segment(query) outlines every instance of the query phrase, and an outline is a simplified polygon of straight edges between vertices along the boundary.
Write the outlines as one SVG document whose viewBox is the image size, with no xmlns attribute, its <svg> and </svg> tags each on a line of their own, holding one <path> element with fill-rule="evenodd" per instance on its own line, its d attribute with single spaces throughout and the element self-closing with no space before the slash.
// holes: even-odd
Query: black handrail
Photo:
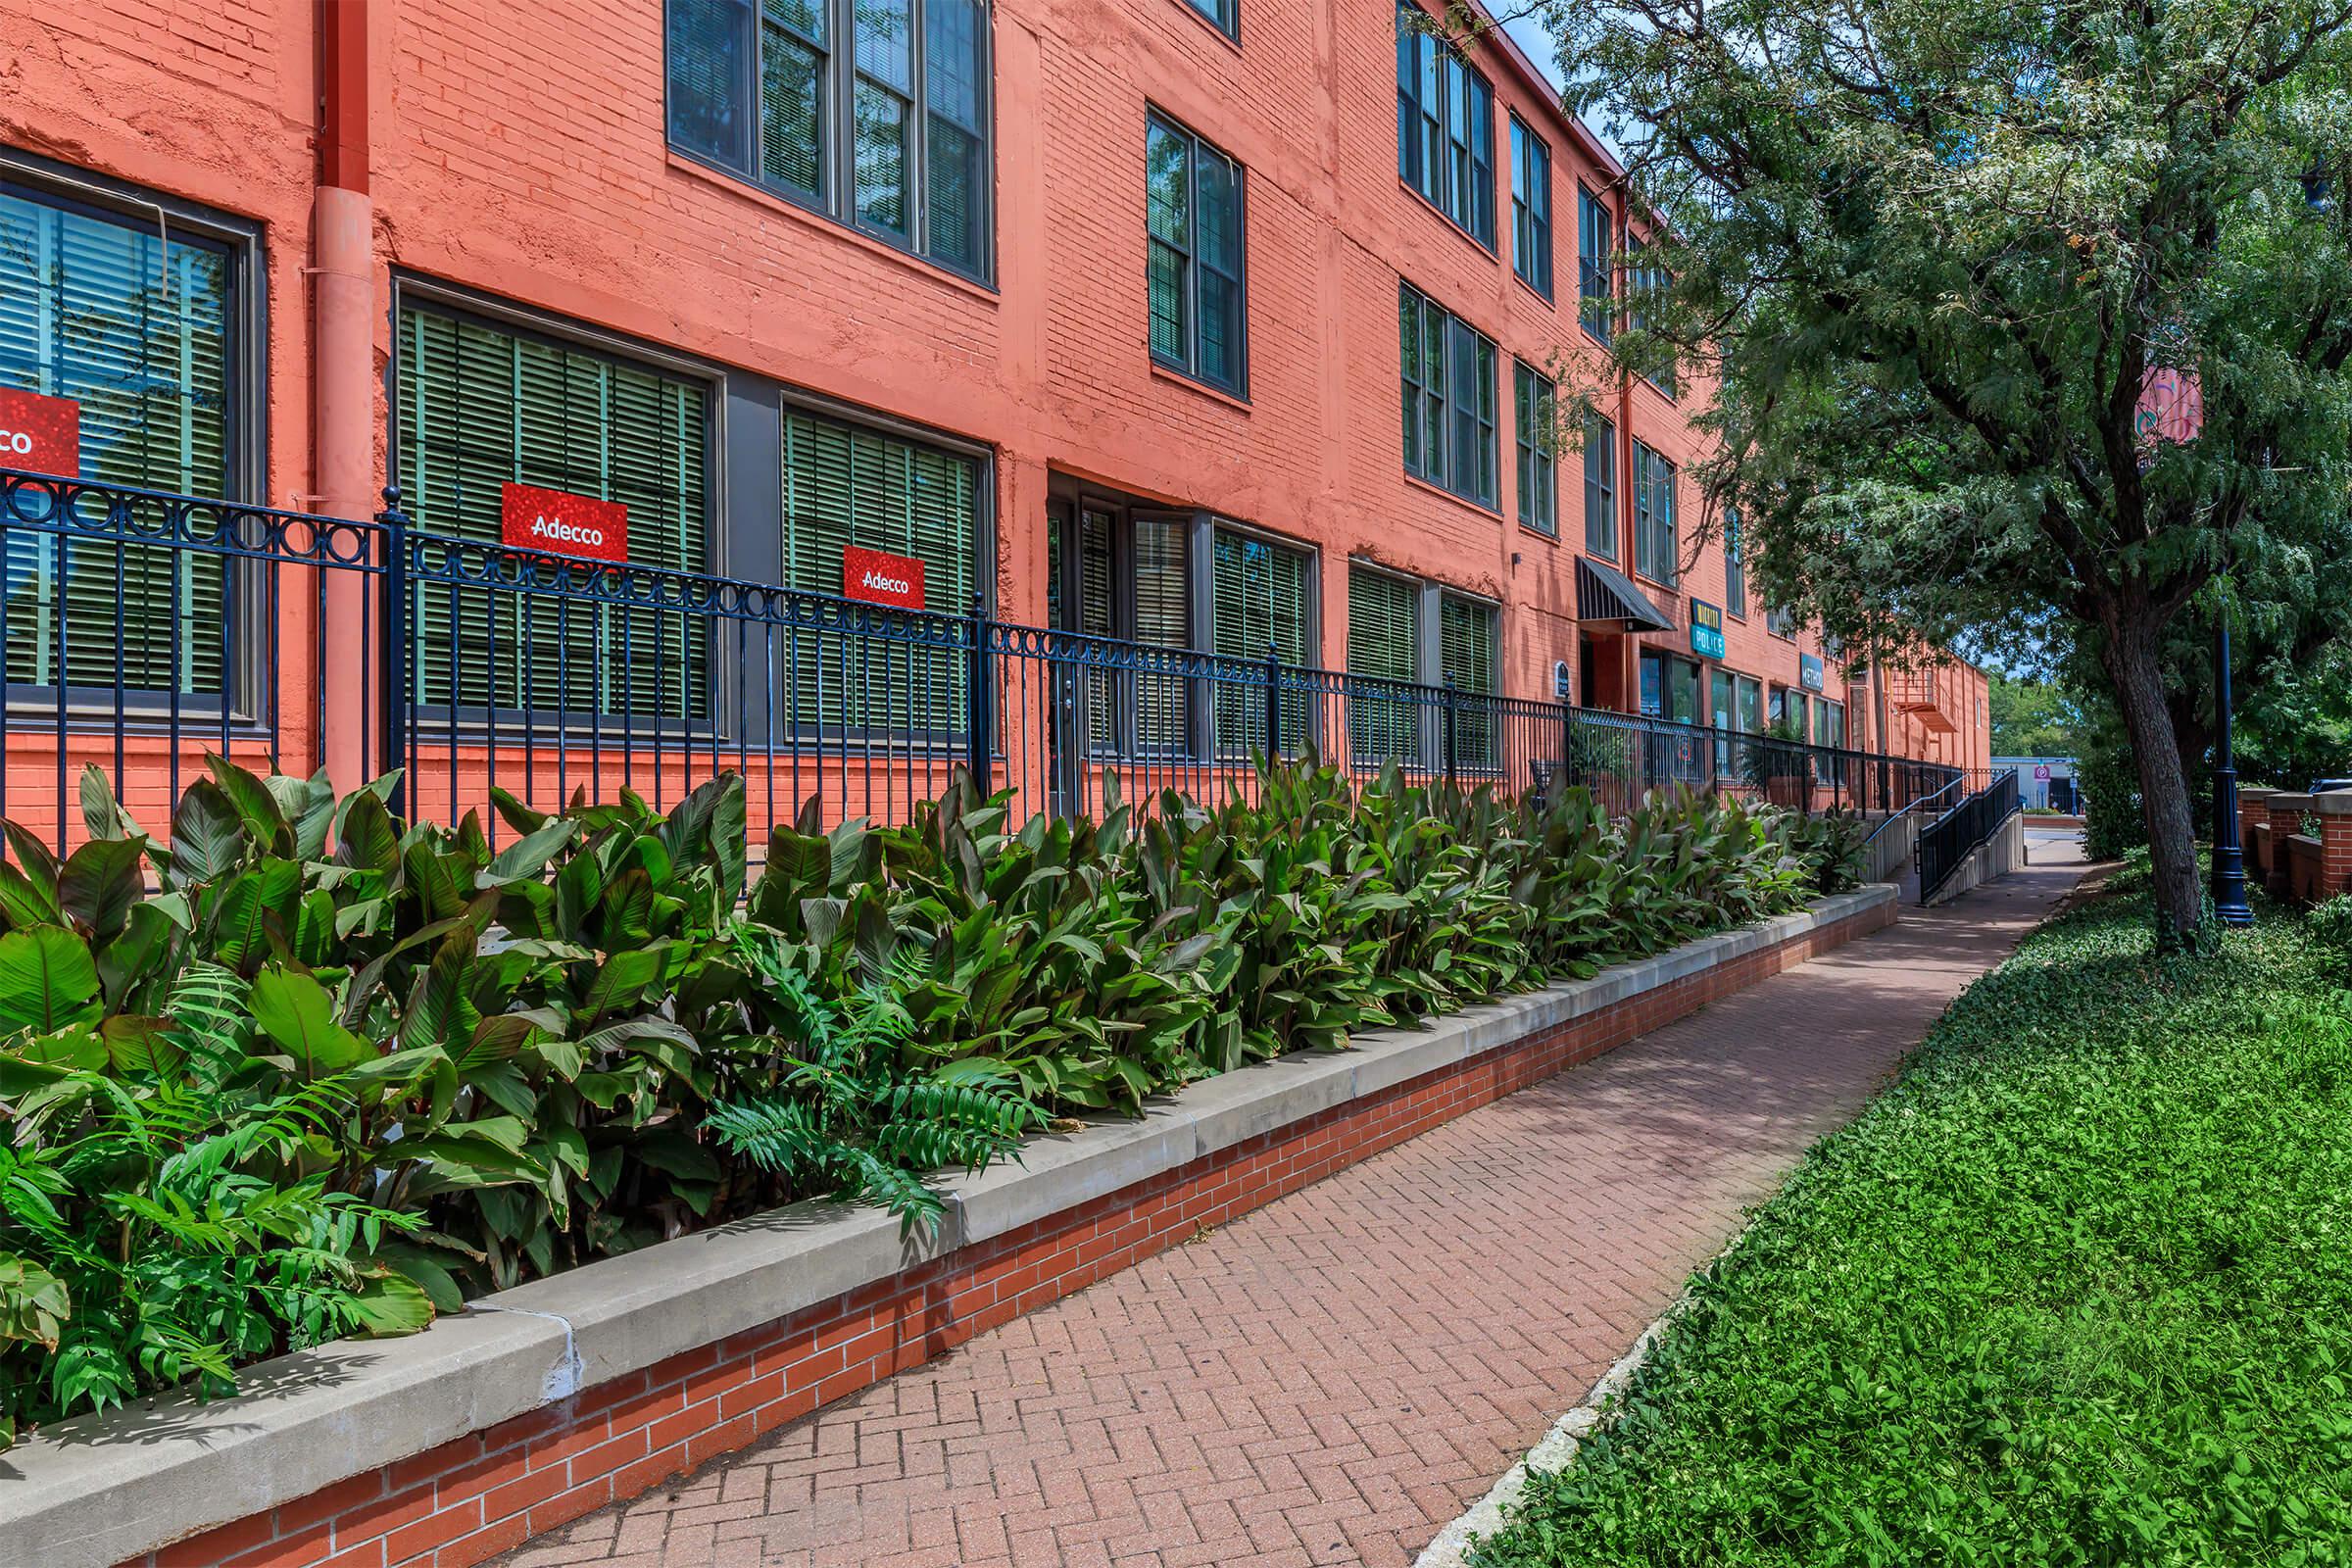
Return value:
<svg viewBox="0 0 2352 1568">
<path fill-rule="evenodd" d="M 1920 905 L 1927 906 L 1975 850 L 1989 841 L 2008 819 L 2023 809 L 2018 778 L 2014 769 L 2003 769 L 1984 789 L 1975 792 L 1921 831 L 1916 856 L 1920 876 Z"/>
</svg>

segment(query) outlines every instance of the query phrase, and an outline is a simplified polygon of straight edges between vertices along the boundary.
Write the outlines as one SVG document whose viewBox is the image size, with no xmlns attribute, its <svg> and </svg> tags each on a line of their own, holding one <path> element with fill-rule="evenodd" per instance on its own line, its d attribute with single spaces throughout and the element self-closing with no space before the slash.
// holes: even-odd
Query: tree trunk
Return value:
<svg viewBox="0 0 2352 1568">
<path fill-rule="evenodd" d="M 2195 946 L 2203 910 L 2191 809 L 2183 763 L 2164 693 L 2159 646 L 2161 630 L 2141 604 L 2113 608 L 2104 618 L 2107 635 L 2102 656 L 2133 752 L 2151 856 L 2160 951 L 2176 951 Z"/>
</svg>

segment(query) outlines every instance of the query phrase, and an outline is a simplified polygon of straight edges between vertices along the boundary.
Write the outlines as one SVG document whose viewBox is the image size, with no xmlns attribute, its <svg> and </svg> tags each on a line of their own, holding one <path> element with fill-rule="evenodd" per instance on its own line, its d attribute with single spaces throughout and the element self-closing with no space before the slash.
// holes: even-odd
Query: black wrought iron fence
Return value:
<svg viewBox="0 0 2352 1568">
<path fill-rule="evenodd" d="M 1921 829 L 1916 850 L 1921 904 L 1931 902 L 1974 849 L 1988 841 L 2006 820 L 2023 809 L 2016 770 L 2004 769 L 1986 776 L 1990 779 Z"/>
<path fill-rule="evenodd" d="M 1257 758 L 1318 756 L 1353 772 L 1489 785 L 1509 796 L 1583 786 L 1620 811 L 1659 787 L 1714 789 L 1802 811 L 1901 809 L 1956 776 L 1942 765 L 1462 689 L 1383 680 L 1265 659 L 1237 660 L 997 620 L 978 603 L 958 612 L 893 609 L 716 575 L 539 555 L 414 528 L 392 502 L 375 519 L 357 521 L 0 470 L 9 714 L 0 742 L 0 810 L 62 849 L 79 832 L 75 777 L 96 762 L 143 821 L 159 824 L 207 751 L 288 772 L 328 767 L 341 785 L 394 770 L 407 813 L 453 824 L 473 811 L 495 839 L 501 795 L 540 809 L 632 792 L 660 808 L 723 770 L 745 776 L 755 844 L 812 800 L 827 819 L 901 820 L 961 765 L 1015 795 L 1016 811 L 1091 812 L 1114 772 L 1127 798 L 1257 789 Z"/>
</svg>

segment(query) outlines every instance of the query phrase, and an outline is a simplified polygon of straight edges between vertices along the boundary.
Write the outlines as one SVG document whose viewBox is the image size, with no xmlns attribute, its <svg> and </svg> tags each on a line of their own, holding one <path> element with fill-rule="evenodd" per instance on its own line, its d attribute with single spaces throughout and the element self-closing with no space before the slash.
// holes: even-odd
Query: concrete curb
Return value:
<svg viewBox="0 0 2352 1568">
<path fill-rule="evenodd" d="M 1879 884 L 1569 983 L 1443 1018 L 1425 1030 L 1369 1032 L 1347 1051 L 1294 1055 L 1205 1081 L 1152 1104 L 1141 1119 L 1102 1119 L 1079 1133 L 1033 1139 L 1020 1160 L 947 1183 L 948 1208 L 936 1236 L 905 1241 L 887 1214 L 826 1201 L 805 1202 L 524 1285 L 405 1340 L 338 1343 L 248 1368 L 237 1396 L 208 1404 L 173 1396 L 58 1424 L 0 1456 L 0 1536 L 11 1559 L 57 1568 L 106 1568 L 217 1525 L 247 1519 L 537 1410 L 553 1419 L 568 1397 L 873 1286 L 912 1267 L 1040 1222 L 1262 1135 L 1481 1055 L 1685 978 L 1895 904 L 1894 888 Z"/>
</svg>

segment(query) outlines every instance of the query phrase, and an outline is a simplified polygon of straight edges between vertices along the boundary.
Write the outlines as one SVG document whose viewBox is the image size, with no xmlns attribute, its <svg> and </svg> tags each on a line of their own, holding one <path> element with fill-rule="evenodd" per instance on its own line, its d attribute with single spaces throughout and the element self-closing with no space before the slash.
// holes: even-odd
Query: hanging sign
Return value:
<svg viewBox="0 0 2352 1568">
<path fill-rule="evenodd" d="M 1817 692 L 1825 691 L 1825 667 L 1822 660 L 1816 656 L 1799 654 L 1799 684 L 1805 689 Z"/>
<path fill-rule="evenodd" d="M 1723 626 L 1723 612 L 1719 607 L 1692 598 L 1690 605 L 1690 646 L 1693 652 L 1710 659 L 1720 660 L 1725 657 L 1727 648 Z"/>
<path fill-rule="evenodd" d="M 79 432 L 80 408 L 76 400 L 0 388 L 0 467 L 77 477 L 80 470 Z"/>
<path fill-rule="evenodd" d="M 542 554 L 580 557 L 615 563 L 627 561 L 626 508 L 623 504 L 511 482 L 502 487 L 502 540 L 508 547 Z"/>
<path fill-rule="evenodd" d="M 924 564 L 917 559 L 855 547 L 845 547 L 843 559 L 843 593 L 847 598 L 902 609 L 920 610 L 924 608 Z"/>
</svg>

